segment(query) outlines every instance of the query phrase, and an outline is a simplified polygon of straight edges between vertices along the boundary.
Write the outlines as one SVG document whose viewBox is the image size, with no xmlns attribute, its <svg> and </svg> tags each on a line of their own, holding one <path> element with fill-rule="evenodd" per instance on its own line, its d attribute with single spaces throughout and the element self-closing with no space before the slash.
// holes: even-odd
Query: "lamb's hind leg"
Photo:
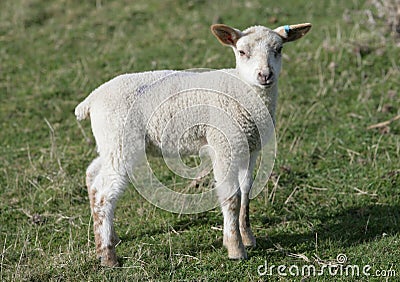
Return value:
<svg viewBox="0 0 400 282">
<path fill-rule="evenodd" d="M 86 174 L 86 184 L 88 191 L 88 195 L 90 203 L 90 209 L 92 217 L 93 217 L 94 213 L 93 212 L 96 196 L 96 191 L 97 190 L 92 187 L 95 179 L 99 173 L 100 170 L 102 166 L 102 162 L 100 157 L 96 157 L 98 158 L 94 159 L 87 169 Z M 120 240 L 115 232 L 114 228 L 113 227 L 112 234 L 112 240 L 115 246 L 117 244 L 121 241 Z M 96 245 L 100 244 L 99 240 L 100 239 L 95 237 L 95 239 Z M 97 254 L 98 258 L 100 258 L 102 254 L 98 253 Z"/>
<path fill-rule="evenodd" d="M 88 191 L 88 195 L 90 203 L 90 209 L 91 213 L 94 223 L 94 227 L 98 225 L 97 218 L 94 213 L 94 208 L 96 196 L 96 191 L 97 191 L 94 187 L 93 189 L 93 184 L 101 168 L 101 157 L 96 157 L 98 158 L 94 159 L 87 169 L 86 172 L 86 184 Z M 97 235 L 96 228 L 94 230 L 97 256 L 99 259 L 101 255 L 98 251 L 98 250 L 97 246 L 101 244 L 99 236 Z"/>
<path fill-rule="evenodd" d="M 91 191 L 91 204 L 93 207 L 92 211 L 94 226 L 95 241 L 97 254 L 101 259 L 101 264 L 107 266 L 116 266 L 118 263 L 115 249 L 116 241 L 113 222 L 115 205 L 118 198 L 125 188 L 127 179 L 125 174 L 121 174 L 110 168 L 106 168 L 103 163 L 90 189 Z"/>
<path fill-rule="evenodd" d="M 87 169 L 86 172 L 86 186 L 87 186 L 90 203 L 91 214 L 92 213 L 93 215 L 93 211 L 94 201 L 96 193 L 95 189 L 92 189 L 92 186 L 96 177 L 98 174 L 101 168 L 101 161 L 100 157 L 96 157 L 98 158 L 94 159 Z"/>
<path fill-rule="evenodd" d="M 252 175 L 256 162 L 258 152 L 253 152 L 250 157 L 249 164 L 248 166 L 241 168 L 239 174 L 239 178 L 241 194 L 241 200 L 239 220 L 239 226 L 242 239 L 243 243 L 246 247 L 256 247 L 256 240 L 254 236 L 250 226 L 249 211 L 249 196 L 253 181 Z"/>
</svg>

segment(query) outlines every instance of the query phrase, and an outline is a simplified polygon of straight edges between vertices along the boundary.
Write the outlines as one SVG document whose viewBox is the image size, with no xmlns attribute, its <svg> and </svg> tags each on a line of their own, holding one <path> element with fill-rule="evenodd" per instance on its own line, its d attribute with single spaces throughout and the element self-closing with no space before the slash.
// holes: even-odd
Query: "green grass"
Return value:
<svg viewBox="0 0 400 282">
<path fill-rule="evenodd" d="M 271 276 L 259 276 L 257 270 L 260 265 L 302 265 L 334 261 L 338 254 L 345 254 L 350 265 L 371 265 L 371 272 L 393 269 L 400 277 L 400 121 L 391 123 L 388 128 L 367 130 L 368 126 L 390 119 L 399 114 L 400 53 L 395 41 L 385 32 L 384 23 L 377 19 L 376 25 L 367 22 L 366 9 L 373 9 L 364 1 L 284 1 L 280 3 L 232 0 L 228 2 L 203 0 L 177 1 L 74 1 L 4 0 L 0 4 L 0 281 L 51 281 L 216 280 L 239 281 L 264 280 L 283 281 L 288 279 L 275 273 Z M 96 154 L 88 121 L 78 125 L 73 114 L 74 107 L 96 87 L 105 81 L 121 73 L 157 69 L 185 69 L 197 67 L 220 68 L 235 65 L 231 51 L 219 45 L 208 30 L 215 18 L 241 29 L 257 23 L 272 26 L 304 22 L 313 22 L 313 29 L 304 39 L 286 46 L 277 115 L 278 155 L 272 179 L 264 190 L 251 204 L 251 220 L 258 242 L 258 247 L 249 251 L 249 261 L 229 261 L 222 246 L 221 215 L 219 209 L 196 215 L 176 215 L 157 209 L 140 197 L 133 187 L 129 187 L 119 203 L 116 216 L 116 228 L 122 240 L 117 249 L 122 267 L 113 269 L 100 267 L 95 257 L 89 206 L 84 181 L 84 171 Z M 357 281 L 366 277 L 331 276 L 327 273 L 320 277 L 288 277 L 295 280 L 326 281 Z M 175 181 L 173 176 L 162 173 L 167 181 Z M 377 276 L 368 278 L 372 281 L 385 280 Z"/>
</svg>

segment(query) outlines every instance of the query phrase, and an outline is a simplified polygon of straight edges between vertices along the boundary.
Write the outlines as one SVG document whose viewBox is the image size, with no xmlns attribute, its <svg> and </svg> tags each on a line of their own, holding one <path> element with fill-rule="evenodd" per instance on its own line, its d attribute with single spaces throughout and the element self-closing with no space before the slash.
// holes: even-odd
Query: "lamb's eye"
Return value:
<svg viewBox="0 0 400 282">
<path fill-rule="evenodd" d="M 246 54 L 246 52 L 242 50 L 239 50 L 240 57 L 241 56 L 245 56 Z"/>
</svg>

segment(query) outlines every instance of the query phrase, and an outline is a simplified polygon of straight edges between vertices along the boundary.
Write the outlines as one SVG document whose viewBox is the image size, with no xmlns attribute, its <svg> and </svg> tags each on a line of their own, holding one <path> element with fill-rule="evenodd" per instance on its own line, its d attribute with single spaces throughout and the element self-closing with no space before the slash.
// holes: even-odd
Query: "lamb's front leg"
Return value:
<svg viewBox="0 0 400 282">
<path fill-rule="evenodd" d="M 244 246 L 242 240 L 239 227 L 239 218 L 241 198 L 241 193 L 238 178 L 238 168 L 241 166 L 237 163 L 240 159 L 237 150 L 232 150 L 229 143 L 226 142 L 226 136 L 222 135 L 220 131 L 213 128 L 208 129 L 207 139 L 208 143 L 213 149 L 210 154 L 213 161 L 213 170 L 219 202 L 220 202 L 224 221 L 223 232 L 223 245 L 228 249 L 228 257 L 231 259 L 244 259 L 248 257 Z"/>
<path fill-rule="evenodd" d="M 239 227 L 239 217 L 241 200 L 239 184 L 237 181 L 237 177 L 232 171 L 229 175 L 225 175 L 226 170 L 224 168 L 225 160 L 214 162 L 214 174 L 216 182 L 217 191 L 222 211 L 224 223 L 223 228 L 223 245 L 228 249 L 228 257 L 231 259 L 243 259 L 248 258 L 242 240 Z"/>
<path fill-rule="evenodd" d="M 248 258 L 243 244 L 242 239 L 239 228 L 240 197 L 240 189 L 234 195 L 221 201 L 221 206 L 224 220 L 223 235 L 223 245 L 227 248 L 228 252 L 228 257 L 231 259 L 243 259 Z"/>
</svg>

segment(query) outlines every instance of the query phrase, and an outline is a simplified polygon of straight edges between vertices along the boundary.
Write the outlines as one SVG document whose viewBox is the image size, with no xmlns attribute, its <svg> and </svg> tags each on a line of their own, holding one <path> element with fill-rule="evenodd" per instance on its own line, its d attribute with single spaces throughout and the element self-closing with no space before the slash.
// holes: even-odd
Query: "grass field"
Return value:
<svg viewBox="0 0 400 282">
<path fill-rule="evenodd" d="M 301 0 L 279 1 L 143 0 L 137 1 L 1 0 L 0 8 L 0 281 L 130 281 L 139 280 L 284 281 L 288 280 L 325 281 L 396 281 L 400 276 L 400 121 L 373 129 L 367 127 L 400 115 L 400 50 L 395 39 L 386 30 L 384 21 L 373 17 L 373 8 L 364 0 L 311 1 Z M 74 107 L 98 85 L 121 73 L 158 69 L 218 68 L 234 66 L 233 53 L 218 43 L 209 31 L 209 24 L 218 21 L 243 29 L 256 23 L 272 27 L 303 22 L 314 23 L 311 32 L 302 40 L 285 46 L 277 118 L 278 153 L 272 178 L 263 192 L 251 202 L 251 219 L 258 246 L 250 251 L 247 261 L 229 261 L 222 245 L 222 215 L 218 209 L 198 215 L 176 215 L 156 208 L 140 197 L 133 187 L 129 187 L 118 204 L 115 227 L 123 242 L 116 247 L 122 267 L 112 269 L 100 267 L 96 257 L 89 206 L 83 172 L 96 154 L 89 122 L 77 123 L 73 114 Z M 360 275 L 333 275 L 325 271 L 322 276 L 290 275 L 298 268 L 312 264 L 318 271 L 342 254 L 347 257 L 347 266 L 359 265 Z M 278 275 L 278 265 L 286 265 L 286 276 Z M 161 173 L 167 182 L 173 182 L 175 176 Z M 362 269 L 368 265 L 370 276 L 363 276 Z M 276 267 L 268 274 L 264 265 Z"/>
</svg>

